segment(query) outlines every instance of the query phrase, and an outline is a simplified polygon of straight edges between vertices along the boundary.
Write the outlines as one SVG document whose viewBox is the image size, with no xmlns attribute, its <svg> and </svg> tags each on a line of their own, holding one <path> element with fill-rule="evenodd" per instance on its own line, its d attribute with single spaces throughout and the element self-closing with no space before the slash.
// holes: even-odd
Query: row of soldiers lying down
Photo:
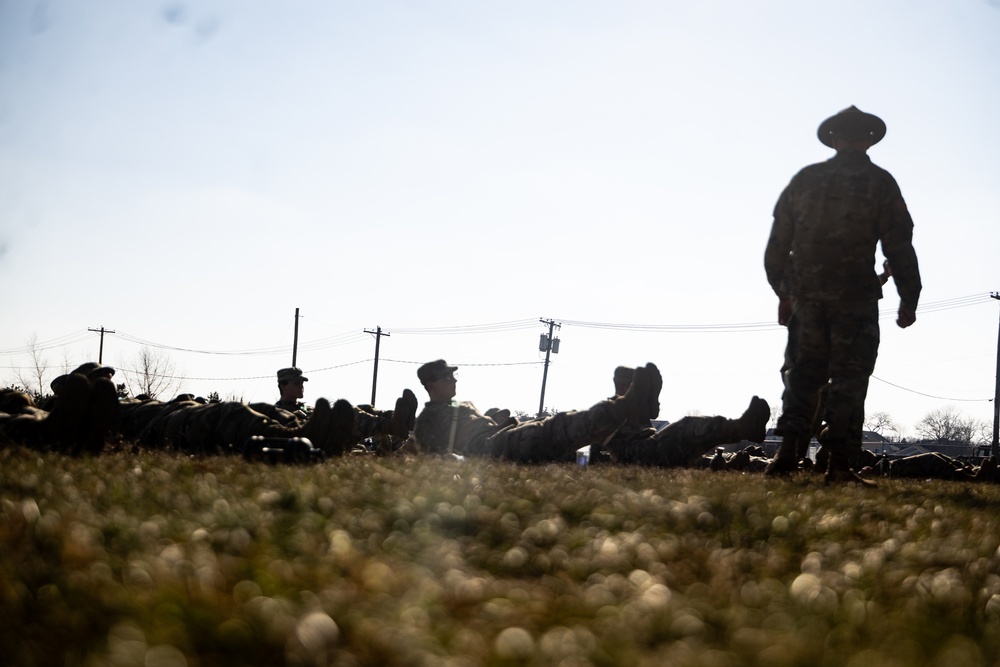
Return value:
<svg viewBox="0 0 1000 667">
<path fill-rule="evenodd" d="M 457 384 L 454 367 L 438 359 L 420 367 L 418 377 L 431 398 L 417 417 L 417 401 L 412 391 L 404 389 L 393 410 L 381 411 L 339 400 L 333 403 L 321 398 L 310 411 L 287 397 L 297 392 L 286 383 L 301 385 L 307 380 L 298 369 L 282 369 L 278 374 L 282 399 L 275 403 L 206 402 L 186 396 L 167 402 L 141 398 L 120 400 L 110 379 L 115 370 L 90 362 L 53 382 L 54 398 L 40 409 L 26 393 L 8 389 L 0 390 L 0 443 L 14 443 L 41 449 L 54 449 L 77 455 L 102 453 L 109 442 L 127 442 L 151 448 L 168 448 L 200 454 L 241 453 L 254 436 L 285 439 L 306 438 L 325 458 L 353 451 L 364 441 L 377 443 L 376 452 L 414 451 L 507 459 L 524 462 L 565 461 L 574 459 L 577 449 L 591 445 L 591 461 L 662 466 L 703 466 L 715 469 L 763 471 L 768 461 L 761 447 L 748 447 L 724 454 L 716 449 L 728 445 L 763 442 L 771 410 L 765 400 L 755 397 L 740 418 L 689 416 L 655 430 L 650 421 L 658 415 L 661 375 L 653 363 L 633 369 L 621 366 L 615 370 L 615 395 L 584 410 L 560 413 L 544 419 L 519 422 L 505 410 L 478 411 L 472 403 L 453 401 Z M 859 460 L 856 467 L 897 477 L 994 480 L 996 467 L 990 460 L 979 469 L 942 455 L 925 455 L 881 463 L 868 453 L 872 460 Z"/>
<path fill-rule="evenodd" d="M 454 368 L 439 360 L 423 365 L 417 372 L 430 397 L 418 419 L 416 396 L 406 388 L 391 411 L 383 411 L 320 398 L 311 411 L 291 410 L 273 404 L 199 401 L 185 396 L 167 403 L 143 398 L 119 400 L 110 376 L 114 369 L 91 362 L 53 381 L 54 399 L 43 408 L 35 406 L 29 395 L 12 390 L 0 392 L 0 438 L 7 442 L 80 454 L 102 453 L 109 439 L 118 438 L 147 447 L 168 447 L 191 453 L 239 452 L 252 437 L 306 438 L 326 456 L 340 456 L 367 438 L 384 438 L 420 451 L 500 458 L 528 462 L 571 460 L 579 448 L 593 444 L 605 449 L 616 462 L 658 465 L 689 465 L 716 446 L 743 441 L 763 442 L 771 409 L 764 400 L 754 396 L 742 417 L 686 417 L 657 431 L 649 423 L 659 412 L 660 373 L 654 364 L 638 367 L 624 394 L 603 400 L 584 410 L 559 413 L 544 419 L 519 422 L 506 411 L 479 412 L 472 403 L 454 401 Z M 299 373 L 296 369 L 281 369 L 279 376 Z"/>
</svg>

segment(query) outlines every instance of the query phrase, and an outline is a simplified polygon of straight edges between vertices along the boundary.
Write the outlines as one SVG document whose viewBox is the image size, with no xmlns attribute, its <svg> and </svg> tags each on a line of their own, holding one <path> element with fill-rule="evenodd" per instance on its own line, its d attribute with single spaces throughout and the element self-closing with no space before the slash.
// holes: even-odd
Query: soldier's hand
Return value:
<svg viewBox="0 0 1000 667">
<path fill-rule="evenodd" d="M 901 328 L 906 328 L 912 325 L 916 320 L 915 310 L 907 309 L 901 307 L 898 311 L 897 325 Z"/>
<path fill-rule="evenodd" d="M 778 323 L 783 326 L 786 326 L 792 314 L 793 309 L 792 304 L 792 299 L 789 297 L 783 297 L 779 299 L 778 318 Z"/>
<path fill-rule="evenodd" d="M 888 259 L 883 261 L 883 272 L 877 276 L 883 286 L 885 285 L 892 274 L 891 267 Z"/>
</svg>

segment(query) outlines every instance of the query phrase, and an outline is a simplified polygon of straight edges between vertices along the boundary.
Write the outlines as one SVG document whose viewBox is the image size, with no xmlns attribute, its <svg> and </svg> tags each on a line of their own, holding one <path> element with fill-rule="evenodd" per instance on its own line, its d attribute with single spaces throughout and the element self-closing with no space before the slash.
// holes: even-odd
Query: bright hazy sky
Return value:
<svg viewBox="0 0 1000 667">
<path fill-rule="evenodd" d="M 364 331 L 382 327 L 377 407 L 389 407 L 404 386 L 427 399 L 414 374 L 418 363 L 442 357 L 460 366 L 459 398 L 533 413 L 538 408 L 542 381 L 541 318 L 560 322 L 544 403 L 559 409 L 583 408 L 611 393 L 613 367 L 654 361 L 665 375 L 660 418 L 674 420 L 688 413 L 739 415 L 754 393 L 779 406 L 785 330 L 775 324 L 777 303 L 761 264 L 775 200 L 796 171 L 832 155 L 815 137 L 820 121 L 852 103 L 885 119 L 889 133 L 869 154 L 895 176 L 910 207 L 924 287 L 916 325 L 903 331 L 893 324 L 898 298 L 891 282 L 882 303 L 882 345 L 866 408 L 895 417 L 906 436 L 929 410 L 949 406 L 992 425 L 997 352 L 1000 227 L 1000 161 L 996 128 L 1000 105 L 1000 0 L 673 1 L 258 1 L 150 2 L 139 0 L 0 0 L 0 379 L 12 382 L 31 365 L 26 344 L 34 339 L 52 377 L 98 355 L 99 335 L 87 329 L 105 327 L 103 359 L 124 374 L 143 347 L 169 356 L 182 391 L 274 401 L 274 370 L 291 364 L 296 308 L 300 308 L 298 362 L 310 378 L 305 395 L 370 402 L 376 339 Z"/>
</svg>

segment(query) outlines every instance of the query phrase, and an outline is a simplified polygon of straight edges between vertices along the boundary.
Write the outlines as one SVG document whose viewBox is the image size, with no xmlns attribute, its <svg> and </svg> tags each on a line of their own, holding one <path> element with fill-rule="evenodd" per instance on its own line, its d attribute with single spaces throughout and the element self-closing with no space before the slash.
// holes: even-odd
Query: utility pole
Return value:
<svg viewBox="0 0 1000 667">
<path fill-rule="evenodd" d="M 292 363 L 292 367 L 297 367 L 297 349 L 299 325 L 299 308 L 296 306 L 294 321 L 294 336 L 293 340 Z"/>
<path fill-rule="evenodd" d="M 99 354 L 98 361 L 99 364 L 103 364 L 103 345 L 104 337 L 105 333 L 109 334 L 113 334 L 117 333 L 113 330 L 107 330 L 102 326 L 99 328 L 89 328 L 88 331 L 95 332 L 99 332 L 100 334 Z"/>
<path fill-rule="evenodd" d="M 537 417 L 541 418 L 544 410 L 544 399 L 547 380 L 547 376 L 551 353 L 558 353 L 560 340 L 552 337 L 554 328 L 561 328 L 561 325 L 552 320 L 539 319 L 541 323 L 548 325 L 549 329 L 548 334 L 540 334 L 539 351 L 544 351 L 546 354 L 545 358 L 539 408 Z"/>
<path fill-rule="evenodd" d="M 994 414 L 993 435 L 991 449 L 992 456 L 996 457 L 1000 457 L 1000 443 L 998 443 L 998 436 L 1000 436 L 1000 329 L 998 329 L 997 365 L 996 374 L 995 394 L 993 399 L 994 405 Z M 1000 293 L 994 292 L 990 295 L 993 299 L 1000 300 Z"/>
<path fill-rule="evenodd" d="M 375 335 L 375 347 L 374 366 L 371 403 L 373 407 L 375 406 L 377 386 L 377 379 L 379 359 L 380 339 L 383 335 L 387 337 L 391 334 L 382 332 L 381 328 L 377 326 L 375 331 L 363 330 L 367 333 Z"/>
</svg>

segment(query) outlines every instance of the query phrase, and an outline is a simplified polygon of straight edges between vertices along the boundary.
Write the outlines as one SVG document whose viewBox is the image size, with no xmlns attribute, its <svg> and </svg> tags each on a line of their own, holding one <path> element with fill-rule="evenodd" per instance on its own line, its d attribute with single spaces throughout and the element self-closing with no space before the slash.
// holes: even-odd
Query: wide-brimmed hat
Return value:
<svg viewBox="0 0 1000 667">
<path fill-rule="evenodd" d="M 872 114 L 864 112 L 853 105 L 822 121 L 817 132 L 819 140 L 826 146 L 833 147 L 833 139 L 838 135 L 855 138 L 866 135 L 870 138 L 872 146 L 877 143 L 886 135 L 886 125 L 880 118 Z"/>
<path fill-rule="evenodd" d="M 288 368 L 284 368 L 277 371 L 277 379 L 279 383 L 285 381 L 302 380 L 303 382 L 308 381 L 308 378 L 304 377 L 302 372 L 299 368 L 293 367 Z"/>
<path fill-rule="evenodd" d="M 426 384 L 442 377 L 445 377 L 453 373 L 459 367 L 448 365 L 444 359 L 439 359 L 434 361 L 426 363 L 417 369 L 417 374 L 419 379 L 422 384 Z"/>
</svg>

